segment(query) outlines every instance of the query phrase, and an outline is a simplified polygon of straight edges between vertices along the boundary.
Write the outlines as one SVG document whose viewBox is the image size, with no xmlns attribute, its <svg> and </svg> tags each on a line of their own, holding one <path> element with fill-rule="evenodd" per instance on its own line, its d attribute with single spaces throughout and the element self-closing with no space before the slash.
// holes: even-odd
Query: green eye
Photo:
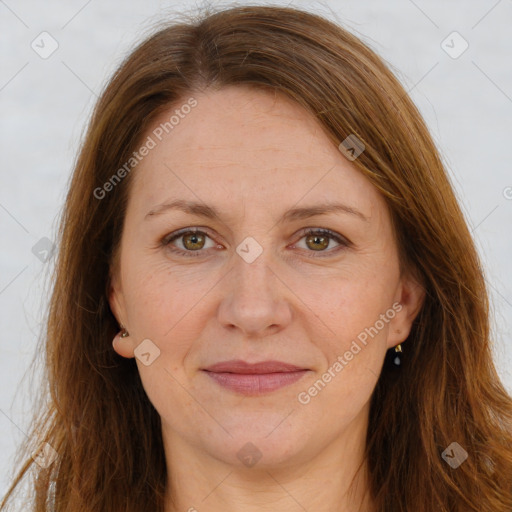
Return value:
<svg viewBox="0 0 512 512">
<path fill-rule="evenodd" d="M 199 229 L 185 228 L 163 238 L 160 244 L 177 254 L 185 256 L 197 256 L 204 255 L 206 249 L 210 249 L 215 247 L 219 247 L 207 233 Z M 352 245 L 347 239 L 336 233 L 328 229 L 322 228 L 314 229 L 310 228 L 303 232 L 300 240 L 305 239 L 306 248 L 301 248 L 308 252 L 322 254 L 322 256 L 311 255 L 315 257 L 323 257 L 324 254 L 329 255 Z M 339 246 L 328 249 L 333 239 Z M 180 240 L 181 248 L 177 247 L 173 242 Z M 212 242 L 208 248 L 207 244 L 208 239 Z"/>
<path fill-rule="evenodd" d="M 205 232 L 198 229 L 193 229 L 187 228 L 174 233 L 166 237 L 162 240 L 161 245 L 169 248 L 171 251 L 188 256 L 198 256 L 202 253 L 201 249 L 205 248 L 206 239 L 211 239 Z M 177 248 L 171 245 L 173 241 L 181 239 L 181 244 L 184 249 Z M 216 244 L 212 244 L 213 247 Z"/>
<path fill-rule="evenodd" d="M 329 254 L 333 252 L 337 252 L 340 249 L 345 248 L 351 245 L 349 241 L 340 235 L 330 230 L 323 228 L 318 229 L 309 229 L 303 232 L 303 238 L 305 238 L 306 247 L 312 251 L 310 252 L 325 253 Z M 327 250 L 331 241 L 332 239 L 339 244 L 339 246 L 329 250 Z"/>
</svg>

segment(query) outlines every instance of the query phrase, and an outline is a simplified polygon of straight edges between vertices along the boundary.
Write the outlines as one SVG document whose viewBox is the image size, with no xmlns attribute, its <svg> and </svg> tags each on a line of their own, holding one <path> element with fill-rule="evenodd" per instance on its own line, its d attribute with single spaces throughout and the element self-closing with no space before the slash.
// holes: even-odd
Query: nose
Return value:
<svg viewBox="0 0 512 512">
<path fill-rule="evenodd" d="M 292 311 L 289 297 L 291 293 L 274 268 L 277 268 L 269 254 L 270 251 L 265 251 L 254 261 L 249 263 L 237 255 L 234 256 L 234 266 L 225 278 L 222 291 L 223 295 L 218 311 L 218 320 L 226 328 L 232 330 L 238 329 L 244 337 L 260 338 L 270 334 L 274 334 L 285 328 L 292 320 Z"/>
</svg>

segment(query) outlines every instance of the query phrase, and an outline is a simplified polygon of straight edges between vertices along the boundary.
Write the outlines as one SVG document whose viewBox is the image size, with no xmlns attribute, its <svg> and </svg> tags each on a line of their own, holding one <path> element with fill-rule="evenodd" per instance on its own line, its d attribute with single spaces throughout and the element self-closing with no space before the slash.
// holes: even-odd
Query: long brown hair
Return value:
<svg viewBox="0 0 512 512">
<path fill-rule="evenodd" d="M 404 364 L 397 373 L 385 364 L 372 398 L 367 446 L 371 492 L 379 512 L 510 512 L 512 508 L 512 401 L 500 382 L 491 358 L 488 296 L 477 252 L 436 148 L 416 107 L 383 61 L 357 37 L 320 16 L 292 8 L 272 6 L 243 6 L 212 12 L 165 27 L 144 41 L 128 56 L 107 85 L 95 109 L 78 158 L 64 208 L 59 235 L 60 244 L 44 342 L 49 395 L 34 421 L 21 467 L 0 509 L 4 509 L 30 468 L 34 474 L 29 510 L 64 512 L 154 512 L 163 510 L 166 471 L 159 416 L 143 390 L 134 359 L 120 358 L 110 345 L 119 328 L 106 300 L 110 271 L 120 237 L 132 171 L 100 198 L 97 191 L 129 160 L 155 116 L 171 105 L 201 90 L 235 84 L 280 92 L 312 112 L 335 145 L 353 133 L 366 147 L 353 164 L 377 187 L 387 201 L 397 235 L 402 267 L 416 274 L 426 291 L 425 301 L 407 341 Z M 29 455 L 46 441 L 59 455 L 48 468 L 38 466 Z M 444 461 L 441 453 L 455 441 L 469 454 L 457 469 Z"/>
</svg>

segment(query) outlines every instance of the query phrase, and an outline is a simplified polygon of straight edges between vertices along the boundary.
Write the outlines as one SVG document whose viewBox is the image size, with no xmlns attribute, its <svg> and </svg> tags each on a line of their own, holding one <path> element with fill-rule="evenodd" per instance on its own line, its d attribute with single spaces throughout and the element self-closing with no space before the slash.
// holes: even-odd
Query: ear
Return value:
<svg viewBox="0 0 512 512">
<path fill-rule="evenodd" d="M 396 315 L 389 323 L 389 327 L 387 343 L 389 349 L 405 341 L 409 335 L 412 327 L 413 322 L 420 310 L 423 304 L 425 296 L 425 288 L 409 274 L 402 276 L 395 296 L 395 303 L 400 303 L 401 309 L 395 308 Z"/>
<path fill-rule="evenodd" d="M 128 331 L 126 310 L 123 292 L 122 290 L 120 277 L 117 271 L 111 271 L 108 288 L 108 301 L 112 312 L 119 324 L 124 326 Z M 120 338 L 119 333 L 118 333 L 113 340 L 112 344 L 115 351 L 120 355 L 127 358 L 131 358 L 134 357 L 134 341 L 133 337 Z"/>
</svg>

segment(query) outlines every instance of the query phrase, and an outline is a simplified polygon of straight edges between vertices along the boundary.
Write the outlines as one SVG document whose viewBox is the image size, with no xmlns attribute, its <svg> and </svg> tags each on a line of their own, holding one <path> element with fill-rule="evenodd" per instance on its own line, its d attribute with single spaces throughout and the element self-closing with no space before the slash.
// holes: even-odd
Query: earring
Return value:
<svg viewBox="0 0 512 512">
<path fill-rule="evenodd" d="M 129 334 L 127 330 L 123 326 L 119 326 L 121 327 L 121 331 L 120 338 L 125 338 L 129 336 Z"/>
<path fill-rule="evenodd" d="M 399 345 L 395 346 L 395 357 L 393 361 L 393 362 L 397 367 L 401 365 L 402 353 L 402 349 L 401 344 L 397 344 Z"/>
</svg>

